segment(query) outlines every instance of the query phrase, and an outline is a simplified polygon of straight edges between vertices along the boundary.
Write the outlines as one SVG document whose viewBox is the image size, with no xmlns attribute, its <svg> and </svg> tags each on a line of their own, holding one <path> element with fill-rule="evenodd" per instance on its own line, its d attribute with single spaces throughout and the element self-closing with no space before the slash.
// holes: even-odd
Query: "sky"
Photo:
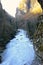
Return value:
<svg viewBox="0 0 43 65">
<path fill-rule="evenodd" d="M 21 0 L 1 0 L 1 1 L 3 8 L 4 9 L 11 15 L 15 17 L 16 9 L 17 8 L 19 3 L 20 3 Z"/>
</svg>

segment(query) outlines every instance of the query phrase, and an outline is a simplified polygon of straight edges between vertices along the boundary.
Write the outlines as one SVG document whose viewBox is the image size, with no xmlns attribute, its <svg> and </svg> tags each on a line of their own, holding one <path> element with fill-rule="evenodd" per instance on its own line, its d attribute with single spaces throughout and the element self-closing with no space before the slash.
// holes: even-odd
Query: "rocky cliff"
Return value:
<svg viewBox="0 0 43 65">
<path fill-rule="evenodd" d="M 31 17 L 26 20 L 22 19 L 22 21 L 20 18 L 18 19 L 11 16 L 4 10 L 3 9 L 1 3 L 0 4 L 0 54 L 2 51 L 5 47 L 5 46 L 7 43 L 8 42 L 13 38 L 16 33 L 18 28 L 21 28 L 26 30 L 30 38 L 33 40 L 34 44 L 34 48 L 36 52 L 36 53 L 40 54 L 38 55 L 37 59 L 38 57 L 41 58 L 42 63 L 43 61 L 43 12 L 42 14 L 37 16 L 38 15 L 29 14 L 30 16 Z M 36 65 L 38 65 L 37 63 Z M 36 50 L 37 50 L 38 51 L 36 51 Z M 35 61 L 36 63 L 36 60 Z M 37 62 L 38 62 L 38 61 L 37 60 Z"/>
<path fill-rule="evenodd" d="M 13 38 L 16 32 L 16 29 L 15 18 L 14 18 L 8 14 L 5 10 L 4 11 L 0 2 L 0 49 L 3 49 L 1 47 L 3 46 L 4 48 L 3 44 L 4 46 L 9 40 Z M 1 52 L 1 51 L 0 50 L 0 52 Z"/>
</svg>

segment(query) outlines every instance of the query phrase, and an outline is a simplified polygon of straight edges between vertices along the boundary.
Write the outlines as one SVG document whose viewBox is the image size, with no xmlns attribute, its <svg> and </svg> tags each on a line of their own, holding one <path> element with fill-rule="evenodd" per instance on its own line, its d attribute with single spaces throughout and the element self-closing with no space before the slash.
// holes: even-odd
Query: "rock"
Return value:
<svg viewBox="0 0 43 65">
<path fill-rule="evenodd" d="M 43 62 L 43 14 L 39 16 L 38 20 L 39 22 L 36 30 L 33 37 L 34 47 L 36 52 L 37 58 L 39 58 L 40 61 Z"/>
<path fill-rule="evenodd" d="M 11 16 L 4 10 L 3 9 L 1 3 L 0 4 L 0 46 L 1 48 L 5 46 L 6 45 L 9 40 L 10 42 L 10 38 L 11 40 L 15 35 L 17 30 L 16 27 L 15 18 Z"/>
</svg>

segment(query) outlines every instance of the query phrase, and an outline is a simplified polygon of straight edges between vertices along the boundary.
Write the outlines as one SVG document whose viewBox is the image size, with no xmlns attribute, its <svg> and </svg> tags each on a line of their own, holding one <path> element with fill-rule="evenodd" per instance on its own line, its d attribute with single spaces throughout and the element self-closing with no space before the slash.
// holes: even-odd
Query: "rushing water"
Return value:
<svg viewBox="0 0 43 65">
<path fill-rule="evenodd" d="M 3 53 L 2 56 L 2 63 L 0 65 L 26 65 L 24 64 L 28 65 L 32 65 L 31 64 L 34 59 L 35 54 L 33 46 L 33 44 L 30 39 L 26 36 L 26 31 L 20 29 L 17 31 L 19 31 L 15 37 L 16 38 L 14 38 L 11 40 L 10 41 L 6 46 L 6 48 Z"/>
</svg>

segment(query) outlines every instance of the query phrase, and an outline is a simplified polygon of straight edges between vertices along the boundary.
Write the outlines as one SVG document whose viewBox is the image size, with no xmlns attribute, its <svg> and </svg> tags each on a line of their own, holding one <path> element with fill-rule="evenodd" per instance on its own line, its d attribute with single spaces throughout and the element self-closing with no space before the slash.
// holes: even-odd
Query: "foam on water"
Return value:
<svg viewBox="0 0 43 65">
<path fill-rule="evenodd" d="M 0 65 L 22 65 L 26 64 L 27 65 L 31 65 L 32 61 L 34 60 L 35 52 L 34 51 L 33 44 L 30 40 L 26 35 L 26 31 L 19 29 L 19 31 L 15 37 L 14 39 L 10 40 L 10 41 L 6 46 L 6 48 L 2 55 L 2 63 Z"/>
</svg>

